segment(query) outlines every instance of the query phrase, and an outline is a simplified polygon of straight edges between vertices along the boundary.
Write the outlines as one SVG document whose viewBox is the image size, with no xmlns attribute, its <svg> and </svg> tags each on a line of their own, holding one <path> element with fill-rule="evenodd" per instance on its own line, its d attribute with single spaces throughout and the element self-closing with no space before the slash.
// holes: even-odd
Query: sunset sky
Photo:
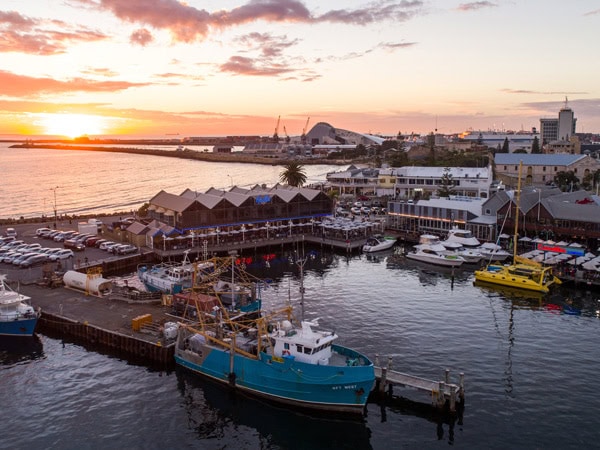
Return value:
<svg viewBox="0 0 600 450">
<path fill-rule="evenodd" d="M 309 128 L 318 122 L 359 132 L 389 134 L 434 131 L 450 133 L 472 129 L 539 129 L 539 117 L 556 117 L 567 96 L 577 119 L 577 132 L 600 132 L 600 0 L 391 1 L 340 0 L 212 0 L 1 0 L 0 13 L 0 135 L 30 135 L 103 136 L 123 134 L 143 136 L 272 135 L 280 115 L 279 135 L 299 135 L 310 116 Z"/>
</svg>

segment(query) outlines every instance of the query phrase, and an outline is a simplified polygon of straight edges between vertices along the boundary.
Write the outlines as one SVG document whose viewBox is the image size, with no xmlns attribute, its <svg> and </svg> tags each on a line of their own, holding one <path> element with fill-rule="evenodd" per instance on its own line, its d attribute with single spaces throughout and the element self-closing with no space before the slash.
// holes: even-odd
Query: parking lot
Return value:
<svg viewBox="0 0 600 450">
<path fill-rule="evenodd" d="M 40 248 L 51 254 L 56 252 L 65 253 L 72 251 L 72 256 L 63 255 L 64 259 L 55 258 L 51 263 L 60 263 L 61 270 L 69 270 L 86 263 L 101 260 L 116 256 L 95 246 L 78 245 L 77 248 L 64 242 L 60 242 L 50 238 L 40 236 L 38 230 L 45 229 L 47 224 L 32 224 L 14 224 L 0 227 L 0 236 L 5 238 L 8 227 L 14 229 L 16 233 L 15 239 L 31 246 L 30 248 L 21 248 L 31 253 L 38 253 Z M 45 262 L 40 260 L 28 267 L 21 267 L 10 262 L 0 261 L 0 273 L 8 274 L 10 279 L 15 279 L 23 281 L 36 279 L 41 276 L 41 268 Z M 66 221 L 57 223 L 57 229 L 51 231 L 77 231 L 77 225 Z M 110 224 L 112 220 L 119 220 L 112 217 L 100 218 Z M 102 238 L 102 234 L 98 233 L 98 238 Z M 1 253 L 0 258 L 4 259 Z"/>
</svg>

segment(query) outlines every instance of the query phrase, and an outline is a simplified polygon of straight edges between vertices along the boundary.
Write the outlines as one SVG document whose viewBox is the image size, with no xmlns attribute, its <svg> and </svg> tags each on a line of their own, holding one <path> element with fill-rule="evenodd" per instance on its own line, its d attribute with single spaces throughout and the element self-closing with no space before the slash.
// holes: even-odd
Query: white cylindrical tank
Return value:
<svg viewBox="0 0 600 450">
<path fill-rule="evenodd" d="M 86 292 L 92 295 L 100 297 L 108 295 L 112 292 L 112 282 L 99 276 L 91 277 L 86 274 L 70 270 L 65 273 L 63 277 L 63 281 L 66 287 L 72 288 Z"/>
</svg>

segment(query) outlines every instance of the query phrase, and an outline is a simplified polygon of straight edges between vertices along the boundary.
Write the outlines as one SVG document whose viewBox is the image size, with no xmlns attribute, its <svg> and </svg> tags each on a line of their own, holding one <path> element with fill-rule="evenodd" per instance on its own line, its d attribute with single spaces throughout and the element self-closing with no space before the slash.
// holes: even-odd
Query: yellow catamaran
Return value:
<svg viewBox="0 0 600 450">
<path fill-rule="evenodd" d="M 513 264 L 508 265 L 488 264 L 485 268 L 475 271 L 475 281 L 481 283 L 504 286 L 514 288 L 545 293 L 549 292 L 550 288 L 553 284 L 560 284 L 561 282 L 557 277 L 553 275 L 551 267 L 544 267 L 540 264 L 522 257 L 516 255 L 517 247 L 518 223 L 521 186 L 521 176 L 522 160 L 519 165 L 514 235 L 513 248 Z"/>
</svg>

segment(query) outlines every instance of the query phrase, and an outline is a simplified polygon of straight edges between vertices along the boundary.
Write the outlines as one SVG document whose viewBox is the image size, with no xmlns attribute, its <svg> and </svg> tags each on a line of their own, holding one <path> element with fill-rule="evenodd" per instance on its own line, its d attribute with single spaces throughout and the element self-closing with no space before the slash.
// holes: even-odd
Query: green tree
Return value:
<svg viewBox="0 0 600 450">
<path fill-rule="evenodd" d="M 570 191 L 577 190 L 580 181 L 578 177 L 574 173 L 573 171 L 559 171 L 554 177 L 554 181 L 559 188 L 563 191 Z"/>
<path fill-rule="evenodd" d="M 449 167 L 445 167 L 442 176 L 440 180 L 440 186 L 438 189 L 438 193 L 440 197 L 449 197 L 454 189 L 454 182 L 453 177 L 451 173 L 451 169 Z"/>
<path fill-rule="evenodd" d="M 283 166 L 283 170 L 280 174 L 279 178 L 281 182 L 295 187 L 300 187 L 305 184 L 307 179 L 306 174 L 304 170 L 304 166 L 297 162 L 292 162 Z"/>
<path fill-rule="evenodd" d="M 537 136 L 535 136 L 533 142 L 532 141 L 531 153 L 534 154 L 540 154 L 541 152 L 541 150 L 539 140 Z"/>
<path fill-rule="evenodd" d="M 504 153 L 509 153 L 509 143 L 508 138 L 505 138 L 504 142 L 503 143 L 501 152 Z"/>
<path fill-rule="evenodd" d="M 584 176 L 581 186 L 583 189 L 595 191 L 596 187 L 600 184 L 600 169 L 594 172 L 591 172 Z"/>
</svg>

